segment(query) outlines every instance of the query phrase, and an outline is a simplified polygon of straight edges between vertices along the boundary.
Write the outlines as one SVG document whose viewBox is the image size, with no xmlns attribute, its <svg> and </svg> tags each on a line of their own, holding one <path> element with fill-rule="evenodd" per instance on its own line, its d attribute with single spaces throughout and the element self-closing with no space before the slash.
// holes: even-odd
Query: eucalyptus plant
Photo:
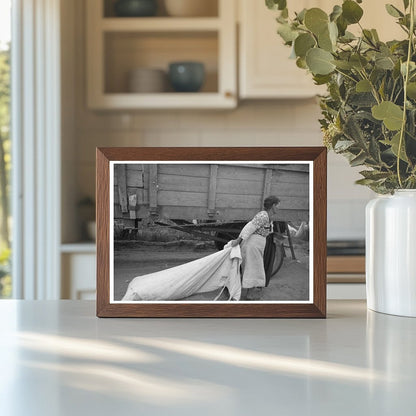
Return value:
<svg viewBox="0 0 416 416">
<path fill-rule="evenodd" d="M 356 182 L 382 194 L 390 193 L 399 188 L 416 189 L 416 84 L 414 0 L 404 0 L 401 9 L 389 4 L 383 6 L 404 32 L 404 39 L 382 42 L 375 29 L 361 27 L 360 21 L 363 15 L 362 0 L 345 0 L 328 13 L 319 8 L 303 9 L 290 18 L 286 0 L 266 0 L 267 7 L 278 11 L 278 33 L 286 44 L 292 48 L 292 55 L 296 60 L 296 65 L 310 72 L 315 83 L 319 85 L 326 84 L 327 94 L 319 98 L 323 117 L 320 121 L 325 145 L 334 151 L 347 157 L 351 166 L 366 166 L 360 173 L 364 177 Z M 353 25 L 357 26 L 357 36 L 348 30 Z"/>
</svg>

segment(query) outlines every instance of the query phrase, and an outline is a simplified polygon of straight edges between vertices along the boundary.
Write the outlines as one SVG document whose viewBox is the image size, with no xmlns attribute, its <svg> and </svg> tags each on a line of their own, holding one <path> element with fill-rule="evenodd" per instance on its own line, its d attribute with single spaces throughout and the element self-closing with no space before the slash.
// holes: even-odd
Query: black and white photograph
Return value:
<svg viewBox="0 0 416 416">
<path fill-rule="evenodd" d="M 312 162 L 304 161 L 261 162 L 233 161 L 182 162 L 114 161 L 110 163 L 110 303 L 181 302 L 313 303 L 313 257 L 311 240 L 313 242 Z"/>
</svg>

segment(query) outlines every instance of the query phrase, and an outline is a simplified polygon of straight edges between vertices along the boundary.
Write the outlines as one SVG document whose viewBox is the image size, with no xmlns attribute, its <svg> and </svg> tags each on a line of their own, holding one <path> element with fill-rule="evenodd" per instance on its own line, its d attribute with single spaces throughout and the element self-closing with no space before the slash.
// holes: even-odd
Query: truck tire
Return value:
<svg viewBox="0 0 416 416">
<path fill-rule="evenodd" d="M 282 265 L 285 254 L 283 244 L 273 238 L 273 234 L 270 234 L 266 239 L 266 244 L 264 252 L 264 266 L 266 278 L 266 287 L 267 287 L 271 278 L 278 272 Z"/>
</svg>

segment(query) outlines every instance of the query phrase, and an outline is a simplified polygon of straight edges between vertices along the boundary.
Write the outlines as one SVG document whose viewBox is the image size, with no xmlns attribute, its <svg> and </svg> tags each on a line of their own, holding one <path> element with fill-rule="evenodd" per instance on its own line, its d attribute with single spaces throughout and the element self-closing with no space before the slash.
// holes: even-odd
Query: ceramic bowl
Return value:
<svg viewBox="0 0 416 416">
<path fill-rule="evenodd" d="M 173 89 L 178 92 L 196 92 L 200 90 L 204 82 L 205 76 L 205 69 L 203 63 L 199 62 L 183 61 L 185 62 L 176 62 L 170 63 L 169 68 L 169 79 Z"/>
<path fill-rule="evenodd" d="M 114 9 L 116 16 L 123 17 L 147 17 L 156 15 L 157 9 L 157 4 L 156 0 L 118 0 L 114 5 Z"/>
<path fill-rule="evenodd" d="M 165 71 L 160 69 L 146 68 L 137 68 L 130 71 L 128 78 L 128 91 L 132 93 L 161 93 L 167 91 L 167 75 Z"/>
</svg>

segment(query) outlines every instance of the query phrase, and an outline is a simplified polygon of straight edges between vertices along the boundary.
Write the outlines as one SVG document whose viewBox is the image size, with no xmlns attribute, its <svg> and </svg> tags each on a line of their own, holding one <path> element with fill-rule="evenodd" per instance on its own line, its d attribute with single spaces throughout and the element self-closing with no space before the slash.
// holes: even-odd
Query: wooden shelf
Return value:
<svg viewBox="0 0 416 416">
<path fill-rule="evenodd" d="M 103 94 L 94 101 L 90 103 L 94 108 L 101 109 L 111 109 L 115 108 L 122 109 L 158 109 L 162 108 L 193 109 L 211 108 L 215 109 L 219 107 L 224 108 L 235 108 L 234 96 L 221 96 L 216 93 L 169 93 L 147 94 L 121 93 L 119 94 Z"/>
<path fill-rule="evenodd" d="M 94 254 L 96 251 L 96 246 L 95 242 L 86 241 L 86 242 L 69 243 L 65 243 L 61 244 L 61 248 L 60 249 L 61 253 L 67 253 L 71 254 L 80 253 L 89 253 Z"/>
<path fill-rule="evenodd" d="M 220 29 L 221 25 L 219 18 L 212 17 L 200 18 L 183 18 L 161 17 L 159 18 L 105 18 L 101 20 L 101 30 L 106 31 L 115 31 L 120 32 L 124 31 L 147 32 L 158 32 L 181 31 L 192 31 L 196 32 L 203 31 L 216 31 Z"/>
</svg>

